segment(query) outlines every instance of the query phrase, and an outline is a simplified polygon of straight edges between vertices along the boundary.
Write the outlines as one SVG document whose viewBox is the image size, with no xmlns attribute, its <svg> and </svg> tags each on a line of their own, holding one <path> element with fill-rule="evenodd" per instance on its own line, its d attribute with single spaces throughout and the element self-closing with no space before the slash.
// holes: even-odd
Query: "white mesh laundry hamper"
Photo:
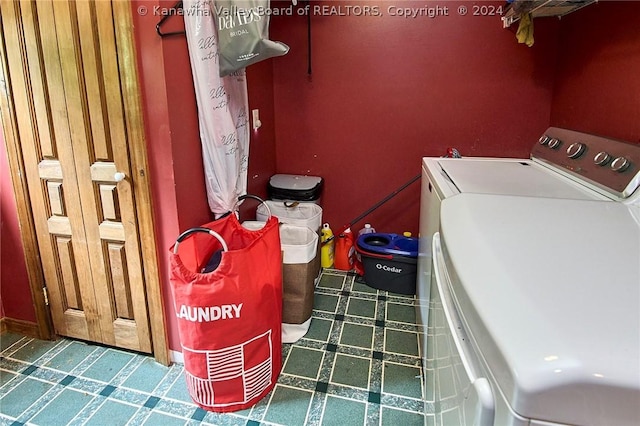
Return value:
<svg viewBox="0 0 640 426">
<path fill-rule="evenodd" d="M 308 227 L 285 224 L 280 224 L 280 240 L 283 253 L 282 288 L 282 343 L 294 343 L 306 334 L 310 326 L 314 300 L 315 280 L 320 262 L 318 246 L 319 242 L 318 234 Z M 262 228 L 265 222 L 247 221 L 242 223 L 245 228 L 254 230 Z"/>
<path fill-rule="evenodd" d="M 309 228 L 285 224 L 280 224 L 281 247 L 284 253 L 283 260 L 283 288 L 282 343 L 294 343 L 306 334 L 310 326 L 314 300 L 315 280 L 320 262 L 318 243 L 319 239 L 318 234 Z"/>
<path fill-rule="evenodd" d="M 283 201 L 267 200 L 264 204 L 260 204 L 257 208 L 256 213 L 257 220 L 262 221 L 266 221 L 269 216 L 268 210 L 271 210 L 271 214 L 277 217 L 281 223 L 283 223 L 311 228 L 313 231 L 318 231 L 322 224 L 322 209 L 319 205 L 311 203 L 298 203 L 288 208 Z"/>
</svg>

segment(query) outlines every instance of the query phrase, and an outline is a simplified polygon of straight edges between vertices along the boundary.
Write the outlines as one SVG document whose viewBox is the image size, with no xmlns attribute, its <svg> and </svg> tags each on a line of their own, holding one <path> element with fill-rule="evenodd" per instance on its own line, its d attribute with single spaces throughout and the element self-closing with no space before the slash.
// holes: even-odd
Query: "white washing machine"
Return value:
<svg viewBox="0 0 640 426">
<path fill-rule="evenodd" d="M 421 216 L 417 316 L 422 330 L 421 341 L 427 402 L 433 402 L 437 424 L 640 424 L 640 321 L 640 190 L 640 146 L 551 127 L 534 147 L 531 160 L 509 159 L 424 159 Z"/>
</svg>

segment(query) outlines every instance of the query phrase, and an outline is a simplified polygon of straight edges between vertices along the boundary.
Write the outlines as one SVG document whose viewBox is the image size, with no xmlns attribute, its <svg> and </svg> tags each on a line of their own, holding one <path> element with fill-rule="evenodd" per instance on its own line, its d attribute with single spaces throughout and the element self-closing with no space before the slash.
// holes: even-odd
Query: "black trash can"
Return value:
<svg viewBox="0 0 640 426">
<path fill-rule="evenodd" d="M 321 198 L 324 182 L 321 177 L 313 176 L 290 175 L 284 174 L 276 174 L 271 177 L 268 186 L 268 195 L 271 200 L 280 200 L 292 202 L 310 202 L 321 205 Z"/>
</svg>

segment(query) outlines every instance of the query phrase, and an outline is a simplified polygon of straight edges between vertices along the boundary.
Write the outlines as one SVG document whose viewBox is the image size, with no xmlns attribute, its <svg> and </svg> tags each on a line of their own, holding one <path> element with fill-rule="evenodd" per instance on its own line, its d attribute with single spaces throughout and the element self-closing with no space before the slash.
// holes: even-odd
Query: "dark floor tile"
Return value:
<svg viewBox="0 0 640 426">
<path fill-rule="evenodd" d="M 100 393 L 101 396 L 107 397 L 113 393 L 116 389 L 117 388 L 111 385 L 106 385 L 102 390 Z"/>
<path fill-rule="evenodd" d="M 152 409 L 157 405 L 160 400 L 161 399 L 155 396 L 150 396 L 144 404 L 144 408 L 145 407 Z"/>
<path fill-rule="evenodd" d="M 34 365 L 30 365 L 21 371 L 21 374 L 26 375 L 28 375 L 27 376 L 32 374 L 38 370 L 38 367 Z"/>
<path fill-rule="evenodd" d="M 193 414 L 192 413 L 191 419 L 198 421 L 202 421 L 207 414 L 207 411 L 199 407 L 198 407 Z"/>
<path fill-rule="evenodd" d="M 71 383 L 76 379 L 76 377 L 72 375 L 67 375 L 58 383 L 63 386 L 67 386 Z"/>
<path fill-rule="evenodd" d="M 324 382 L 318 382 L 317 381 L 315 390 L 318 392 L 327 393 L 328 389 L 328 383 Z"/>
<path fill-rule="evenodd" d="M 377 392 L 369 392 L 368 398 L 368 402 L 378 404 L 380 404 L 381 400 L 381 394 Z"/>
</svg>

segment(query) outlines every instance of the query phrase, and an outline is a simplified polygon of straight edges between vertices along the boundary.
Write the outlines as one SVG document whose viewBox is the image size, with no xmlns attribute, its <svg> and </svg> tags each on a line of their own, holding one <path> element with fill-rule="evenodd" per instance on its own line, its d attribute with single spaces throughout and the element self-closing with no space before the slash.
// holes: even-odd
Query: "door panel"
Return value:
<svg viewBox="0 0 640 426">
<path fill-rule="evenodd" d="M 58 334 L 85 339 L 144 352 L 152 351 L 144 277 L 129 153 L 128 138 L 112 6 L 108 1 L 5 1 L 1 3 L 3 29 L 9 73 L 34 217 L 54 325 Z"/>
<path fill-rule="evenodd" d="M 73 155 L 69 145 L 61 144 L 61 150 L 57 149 L 56 138 L 64 139 L 63 126 L 55 136 L 51 114 L 55 106 L 48 102 L 59 93 L 48 93 L 46 88 L 53 81 L 53 88 L 64 96 L 62 86 L 56 86 L 56 76 L 53 72 L 45 78 L 40 47 L 37 20 L 31 3 L 2 2 L 1 8 L 9 73 L 8 78 L 12 90 L 18 130 L 22 144 L 22 152 L 25 164 L 27 182 L 30 192 L 34 219 L 47 287 L 54 303 L 52 314 L 54 324 L 59 334 L 91 340 L 100 338 L 99 333 L 91 334 L 83 311 L 69 307 L 65 300 L 65 287 L 75 287 L 76 283 L 91 282 L 85 270 L 77 271 L 75 262 L 88 261 L 86 255 L 74 256 L 75 248 L 71 237 L 81 238 L 84 231 L 81 218 L 77 232 L 73 232 L 70 217 L 66 215 L 66 206 L 77 204 L 77 188 Z M 55 198 L 52 204 L 48 187 L 58 185 L 65 199 Z M 62 256 L 58 253 L 59 247 L 63 249 Z M 51 212 L 59 206 L 57 214 Z M 77 300 L 70 306 L 78 306 Z M 64 108 L 61 112 L 66 119 Z"/>
</svg>

